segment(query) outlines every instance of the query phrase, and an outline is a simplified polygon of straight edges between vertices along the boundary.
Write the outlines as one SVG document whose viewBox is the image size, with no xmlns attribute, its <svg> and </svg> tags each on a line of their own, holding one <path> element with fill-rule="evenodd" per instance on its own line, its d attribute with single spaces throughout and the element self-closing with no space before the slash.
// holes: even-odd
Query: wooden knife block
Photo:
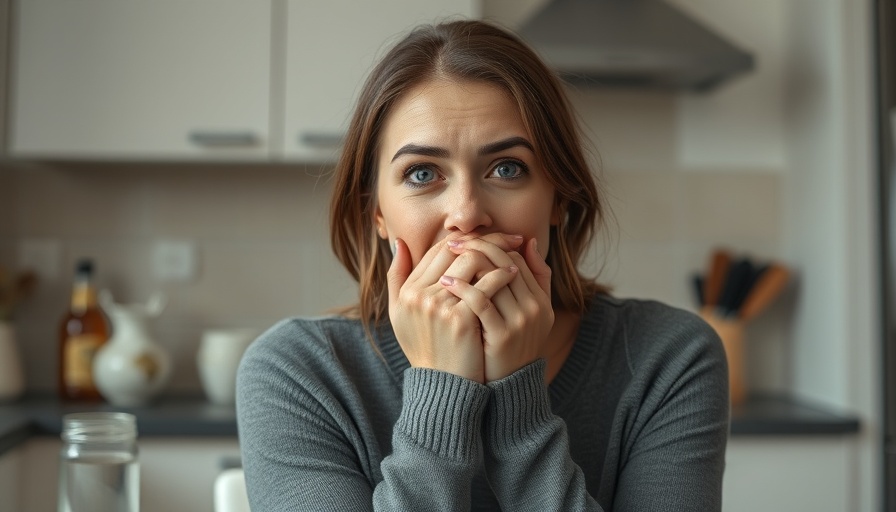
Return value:
<svg viewBox="0 0 896 512">
<path fill-rule="evenodd" d="M 728 364 L 730 401 L 732 407 L 742 404 L 746 398 L 746 389 L 744 369 L 744 322 L 735 318 L 731 319 L 720 317 L 711 312 L 704 311 L 701 315 L 706 322 L 714 329 L 721 339 L 725 350 Z"/>
</svg>

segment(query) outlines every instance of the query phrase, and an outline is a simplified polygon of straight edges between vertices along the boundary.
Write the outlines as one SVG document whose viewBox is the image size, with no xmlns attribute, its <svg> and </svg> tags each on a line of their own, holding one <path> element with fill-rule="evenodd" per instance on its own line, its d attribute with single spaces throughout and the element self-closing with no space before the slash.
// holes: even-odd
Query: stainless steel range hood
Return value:
<svg viewBox="0 0 896 512">
<path fill-rule="evenodd" d="M 683 89 L 706 91 L 735 75 L 751 70 L 754 65 L 753 57 L 672 6 L 660 0 L 553 0 L 524 24 L 519 32 L 565 80 L 575 84 L 638 88 Z"/>
</svg>

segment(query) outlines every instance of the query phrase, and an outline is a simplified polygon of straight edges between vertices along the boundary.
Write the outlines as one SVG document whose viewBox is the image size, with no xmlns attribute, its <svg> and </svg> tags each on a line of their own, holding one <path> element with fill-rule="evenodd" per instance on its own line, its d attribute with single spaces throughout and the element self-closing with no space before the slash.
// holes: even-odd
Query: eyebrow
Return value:
<svg viewBox="0 0 896 512">
<path fill-rule="evenodd" d="M 478 153 L 481 156 L 487 155 L 503 151 L 514 147 L 521 146 L 526 148 L 534 153 L 534 149 L 531 143 L 523 137 L 515 136 L 499 141 L 487 144 L 479 148 Z M 393 162 L 399 157 L 406 154 L 410 154 L 435 157 L 438 158 L 447 158 L 450 154 L 447 149 L 439 147 L 414 144 L 406 144 L 396 152 L 391 161 Z"/>
<path fill-rule="evenodd" d="M 440 158 L 446 158 L 450 155 L 447 149 L 438 147 L 413 144 L 406 144 L 399 149 L 392 158 L 392 163 L 399 157 L 406 154 L 411 154 L 435 157 Z"/>
<path fill-rule="evenodd" d="M 482 146 L 477 153 L 482 156 L 499 152 L 518 146 L 522 146 L 534 153 L 534 149 L 531 143 L 523 137 L 516 136 Z"/>
</svg>

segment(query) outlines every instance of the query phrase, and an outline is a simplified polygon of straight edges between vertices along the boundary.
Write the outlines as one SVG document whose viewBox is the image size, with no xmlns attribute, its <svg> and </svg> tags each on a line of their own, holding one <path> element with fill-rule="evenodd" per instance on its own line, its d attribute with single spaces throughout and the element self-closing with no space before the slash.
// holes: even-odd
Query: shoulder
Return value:
<svg viewBox="0 0 896 512">
<path fill-rule="evenodd" d="M 295 377 L 308 374 L 310 370 L 316 372 L 330 368 L 334 366 L 343 345 L 357 347 L 361 344 L 366 344 L 363 328 L 359 321 L 336 316 L 305 318 L 295 317 L 282 320 L 260 335 L 249 347 L 243 357 L 240 367 L 240 375 L 244 378 L 262 373 L 268 377 L 281 373 L 285 376 Z"/>
<path fill-rule="evenodd" d="M 682 370 L 699 360 L 727 371 L 724 349 L 716 332 L 697 314 L 653 300 L 623 299 L 606 296 L 598 296 L 593 308 L 609 321 L 612 336 L 624 345 L 626 356 L 631 371 L 636 372 L 658 367 Z"/>
<path fill-rule="evenodd" d="M 288 318 L 280 321 L 259 336 L 251 345 L 247 353 L 247 357 L 256 357 L 262 355 L 285 354 L 293 354 L 300 353 L 307 355 L 323 352 L 332 352 L 334 344 L 343 341 L 352 340 L 358 337 L 363 338 L 363 330 L 359 321 L 336 316 L 306 318 L 298 317 Z"/>
</svg>

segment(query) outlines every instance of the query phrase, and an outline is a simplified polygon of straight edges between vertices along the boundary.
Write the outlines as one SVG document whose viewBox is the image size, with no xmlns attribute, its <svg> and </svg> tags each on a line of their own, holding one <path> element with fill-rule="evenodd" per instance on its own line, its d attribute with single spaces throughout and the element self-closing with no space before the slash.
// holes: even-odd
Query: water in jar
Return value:
<svg viewBox="0 0 896 512">
<path fill-rule="evenodd" d="M 139 512 L 139 466 L 134 456 L 120 453 L 109 454 L 96 454 L 65 462 L 61 472 L 59 483 L 59 505 L 58 512 Z"/>
</svg>

